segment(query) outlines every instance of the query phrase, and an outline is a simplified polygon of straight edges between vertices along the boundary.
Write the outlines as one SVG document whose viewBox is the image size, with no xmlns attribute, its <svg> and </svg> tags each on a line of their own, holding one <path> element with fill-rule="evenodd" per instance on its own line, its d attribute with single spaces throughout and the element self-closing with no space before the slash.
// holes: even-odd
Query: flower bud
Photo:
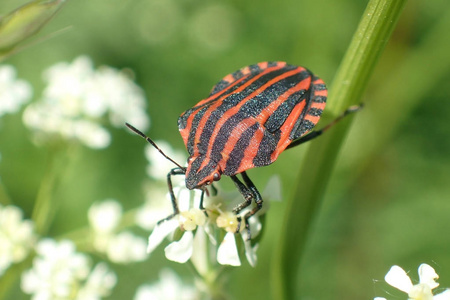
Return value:
<svg viewBox="0 0 450 300">
<path fill-rule="evenodd" d="M 18 8 L 6 15 L 0 18 L 0 58 L 6 55 L 21 42 L 38 32 L 57 12 L 64 2 L 64 0 L 55 0 L 51 1 L 47 0 L 37 0 L 28 3 Z"/>
</svg>

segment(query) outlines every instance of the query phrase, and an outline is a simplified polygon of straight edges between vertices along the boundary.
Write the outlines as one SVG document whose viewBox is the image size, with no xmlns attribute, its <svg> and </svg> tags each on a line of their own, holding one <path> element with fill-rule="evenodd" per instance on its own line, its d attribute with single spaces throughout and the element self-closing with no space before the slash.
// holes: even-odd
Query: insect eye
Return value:
<svg viewBox="0 0 450 300">
<path fill-rule="evenodd" d="M 213 176 L 213 180 L 216 181 L 220 180 L 221 177 L 219 173 L 214 173 Z"/>
</svg>

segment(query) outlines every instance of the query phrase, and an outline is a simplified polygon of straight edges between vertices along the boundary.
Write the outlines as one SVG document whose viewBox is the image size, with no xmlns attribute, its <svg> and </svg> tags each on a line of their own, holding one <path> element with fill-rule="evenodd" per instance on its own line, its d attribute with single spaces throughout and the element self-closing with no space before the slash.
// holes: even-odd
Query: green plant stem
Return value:
<svg viewBox="0 0 450 300">
<path fill-rule="evenodd" d="M 67 160 L 71 150 L 72 149 L 64 147 L 60 149 L 58 144 L 49 155 L 49 159 L 44 176 L 37 195 L 31 218 L 34 221 L 36 234 L 45 235 L 54 218 L 59 203 L 52 198 L 55 191 L 58 182 L 61 178 L 62 172 L 67 166 Z"/>
<path fill-rule="evenodd" d="M 382 100 L 370 104 L 370 111 L 364 111 L 364 122 L 351 138 L 354 142 L 359 140 L 369 133 L 371 137 L 371 142 L 360 148 L 358 156 L 353 158 L 352 165 L 357 166 L 357 169 L 353 169 L 347 182 L 351 186 L 370 165 L 371 157 L 379 155 L 385 146 L 393 137 L 404 122 L 419 105 L 424 105 L 421 101 L 427 93 L 433 93 L 435 88 L 440 88 L 437 84 L 447 75 L 450 69 L 450 56 L 446 47 L 438 46 L 442 41 L 442 37 L 447 35 L 450 27 L 450 3 L 441 8 L 442 14 L 414 48 L 404 55 L 403 59 L 390 70 L 378 84 L 384 88 L 375 90 L 369 98 Z"/>
<path fill-rule="evenodd" d="M 303 161 L 294 196 L 289 200 L 280 240 L 273 262 L 273 283 L 274 299 L 298 299 L 295 294 L 297 286 L 301 285 L 301 278 L 297 275 L 310 230 L 322 199 L 340 148 L 346 133 L 350 125 L 351 117 L 348 117 L 343 121 L 310 145 Z M 406 0 L 370 0 L 368 5 L 339 68 L 330 89 L 329 102 L 324 119 L 330 120 L 351 105 L 359 103 L 376 63 L 386 44 L 397 22 Z"/>
</svg>

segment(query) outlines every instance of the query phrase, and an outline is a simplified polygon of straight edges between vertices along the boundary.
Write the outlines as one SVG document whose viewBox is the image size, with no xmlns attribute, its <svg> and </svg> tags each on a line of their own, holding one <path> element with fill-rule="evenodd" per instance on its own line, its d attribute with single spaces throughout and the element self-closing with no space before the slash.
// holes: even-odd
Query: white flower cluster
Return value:
<svg viewBox="0 0 450 300">
<path fill-rule="evenodd" d="M 16 72 L 13 66 L 7 65 L 0 65 L 0 117 L 7 113 L 13 113 L 18 111 L 23 104 L 29 101 L 32 95 L 32 89 L 29 83 L 25 81 L 16 78 Z"/>
<path fill-rule="evenodd" d="M 202 191 L 197 190 L 191 191 L 186 188 L 183 183 L 173 189 L 177 199 L 180 213 L 168 220 L 156 225 L 149 237 L 149 242 L 147 250 L 150 254 L 161 244 L 164 239 L 181 231 L 181 238 L 172 242 L 165 247 L 165 254 L 167 259 L 180 263 L 186 263 L 190 258 L 200 273 L 206 270 L 207 262 L 203 260 L 208 259 L 206 254 L 211 246 L 217 248 L 216 259 L 219 264 L 225 265 L 240 266 L 241 264 L 237 241 L 235 232 L 238 224 L 237 217 L 231 210 L 222 211 L 215 205 L 211 206 L 207 204 L 206 209 L 208 216 L 198 208 Z M 247 240 L 243 225 L 241 227 L 242 244 L 244 244 L 246 256 L 249 262 L 253 267 L 256 263 L 256 247 L 251 247 L 251 241 Z M 256 215 L 250 219 L 251 229 L 253 237 L 257 236 L 262 226 Z M 215 236 L 224 236 L 219 246 Z M 229 226 L 233 224 L 236 226 Z"/>
<path fill-rule="evenodd" d="M 147 144 L 145 148 L 145 155 L 149 163 L 147 167 L 147 173 L 149 177 L 158 180 L 165 181 L 167 178 L 167 171 L 175 167 L 173 163 L 161 156 L 161 153 L 151 145 Z M 174 150 L 166 141 L 155 141 L 158 146 L 163 150 L 166 155 L 172 159 L 177 162 L 186 162 L 187 158 L 183 152 Z"/>
<path fill-rule="evenodd" d="M 98 203 L 94 203 L 90 208 L 88 212 L 89 223 L 90 223 L 93 233 L 93 242 L 95 248 L 98 252 L 105 253 L 111 262 L 120 263 L 126 263 L 142 261 L 147 258 L 146 247 L 146 241 L 142 238 L 135 235 L 132 232 L 128 231 L 117 233 L 122 217 L 122 208 L 119 202 L 110 199 Z"/>
<path fill-rule="evenodd" d="M 96 300 L 109 295 L 117 280 L 116 275 L 103 263 L 99 263 L 91 270 L 89 259 L 86 255 L 76 252 L 74 244 L 70 241 L 65 241 L 57 242 L 51 239 L 43 239 L 37 244 L 36 249 L 37 256 L 33 259 L 33 268 L 22 273 L 21 288 L 25 293 L 33 295 L 32 299 L 49 300 L 67 299 L 84 300 Z"/>
<path fill-rule="evenodd" d="M 445 290 L 439 294 L 433 295 L 432 290 L 438 287 L 440 285 L 436 281 L 439 277 L 433 268 L 427 264 L 421 264 L 418 269 L 419 279 L 419 283 L 414 285 L 412 281 L 405 271 L 401 267 L 394 265 L 385 276 L 385 281 L 390 285 L 404 292 L 408 295 L 408 299 L 413 300 L 450 300 L 450 289 Z M 386 300 L 386 298 L 381 297 L 377 297 L 373 300 Z"/>
<path fill-rule="evenodd" d="M 192 300 L 199 299 L 199 296 L 196 290 L 192 286 L 186 285 L 182 282 L 175 272 L 169 269 L 162 269 L 160 272 L 160 280 L 155 283 L 143 285 L 139 287 L 135 295 L 134 300 L 150 300 L 148 299 L 157 300 Z"/>
<path fill-rule="evenodd" d="M 147 145 L 145 148 L 145 155 L 149 163 L 146 170 L 149 177 L 157 181 L 148 187 L 147 192 L 147 199 L 144 205 L 138 209 L 136 216 L 136 223 L 145 230 L 151 230 L 155 227 L 157 222 L 173 211 L 167 187 L 167 172 L 175 166 L 168 160 L 163 158 L 159 152 L 152 145 Z M 181 151 L 175 151 L 166 141 L 155 141 L 167 156 L 178 162 L 185 162 L 187 158 Z M 175 176 L 172 179 L 174 185 L 178 185 L 183 183 L 183 176 Z"/>
<path fill-rule="evenodd" d="M 38 139 L 44 140 L 54 135 L 58 135 L 63 138 L 77 140 L 91 148 L 103 148 L 108 146 L 111 138 L 110 133 L 100 124 L 107 114 L 112 125 L 116 127 L 122 127 L 126 121 L 134 124 L 144 130 L 149 126 L 149 120 L 145 112 L 146 102 L 143 91 L 127 76 L 126 72 L 117 70 L 110 67 L 104 66 L 95 70 L 91 60 L 84 55 L 75 59 L 73 63 L 59 63 L 49 68 L 44 74 L 47 85 L 43 92 L 42 98 L 37 102 L 30 104 L 26 109 L 23 116 L 24 123 L 31 129 L 35 131 Z"/>
<path fill-rule="evenodd" d="M 4 206 L 0 205 L 0 277 L 11 264 L 18 263 L 25 259 L 33 246 L 36 239 L 33 229 L 33 223 L 29 220 L 24 220 L 20 209 L 14 206 Z"/>
</svg>

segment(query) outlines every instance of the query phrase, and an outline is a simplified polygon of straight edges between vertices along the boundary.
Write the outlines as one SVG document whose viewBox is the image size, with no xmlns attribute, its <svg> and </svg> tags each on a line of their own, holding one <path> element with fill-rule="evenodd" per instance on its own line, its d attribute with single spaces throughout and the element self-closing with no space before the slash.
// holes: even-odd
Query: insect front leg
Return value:
<svg viewBox="0 0 450 300">
<path fill-rule="evenodd" d="M 173 168 L 167 175 L 167 183 L 173 209 L 173 213 L 165 218 L 157 222 L 157 224 L 159 224 L 163 222 L 171 219 L 175 216 L 179 214 L 179 210 L 176 198 L 173 190 L 173 186 L 171 178 L 174 175 L 183 175 L 185 174 L 185 170 L 180 168 Z"/>
<path fill-rule="evenodd" d="M 248 176 L 245 171 L 241 173 L 245 184 L 240 181 L 236 176 L 230 176 L 240 192 L 246 200 L 234 208 L 233 213 L 237 214 L 245 208 L 249 206 L 254 199 L 256 205 L 253 209 L 245 214 L 244 219 L 245 226 L 248 234 L 248 240 L 252 239 L 251 238 L 250 226 L 248 220 L 248 219 L 259 211 L 262 207 L 263 201 L 261 196 L 259 192 L 253 183 Z M 238 226 L 236 232 L 239 232 L 240 228 L 240 224 L 242 219 L 239 215 L 238 218 Z"/>
</svg>

